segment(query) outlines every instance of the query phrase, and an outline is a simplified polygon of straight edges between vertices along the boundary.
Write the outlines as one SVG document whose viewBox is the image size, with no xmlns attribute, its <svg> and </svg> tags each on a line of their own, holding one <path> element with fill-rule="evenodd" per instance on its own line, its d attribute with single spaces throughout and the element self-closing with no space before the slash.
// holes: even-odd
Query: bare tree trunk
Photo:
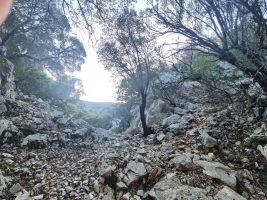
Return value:
<svg viewBox="0 0 267 200">
<path fill-rule="evenodd" d="M 147 95 L 143 93 L 141 93 L 141 98 L 140 113 L 140 117 L 142 125 L 143 131 L 143 136 L 146 137 L 149 135 L 149 131 L 146 123 L 145 111 L 146 105 L 146 99 Z"/>
</svg>

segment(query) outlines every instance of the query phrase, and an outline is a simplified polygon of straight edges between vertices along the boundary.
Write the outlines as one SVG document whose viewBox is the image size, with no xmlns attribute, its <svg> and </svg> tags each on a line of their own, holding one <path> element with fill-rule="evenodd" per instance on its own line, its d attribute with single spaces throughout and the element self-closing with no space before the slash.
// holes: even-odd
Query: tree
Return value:
<svg viewBox="0 0 267 200">
<path fill-rule="evenodd" d="M 104 64 L 105 68 L 112 71 L 121 78 L 122 84 L 128 86 L 123 88 L 129 89 L 128 94 L 136 95 L 140 97 L 141 101 L 140 106 L 140 115 L 143 131 L 143 135 L 146 136 L 151 133 L 151 129 L 147 127 L 145 114 L 146 102 L 151 78 L 151 70 L 153 66 L 155 66 L 154 44 L 153 39 L 147 31 L 147 28 L 144 22 L 144 18 L 136 13 L 136 11 L 129 9 L 125 9 L 122 14 L 120 14 L 115 22 L 109 26 L 111 29 L 105 31 L 106 37 L 102 39 L 102 42 L 99 49 L 99 54 L 101 62 Z"/>
<path fill-rule="evenodd" d="M 15 83 L 18 88 L 25 94 L 31 94 L 44 99 L 52 98 L 56 99 L 60 99 L 64 100 L 69 98 L 78 99 L 81 94 L 83 93 L 81 84 L 79 79 L 71 76 L 62 75 L 56 79 L 49 77 L 47 73 L 46 73 L 41 69 L 37 67 L 27 60 L 21 60 L 14 63 L 15 69 L 16 78 Z"/>
<path fill-rule="evenodd" d="M 185 50 L 191 50 L 201 52 L 202 54 L 214 56 L 218 59 L 226 61 L 232 64 L 259 83 L 265 92 L 267 92 L 267 69 L 266 65 L 267 39 L 267 20 L 266 16 L 267 10 L 267 4 L 265 0 L 201 0 L 197 1 L 193 0 L 169 0 L 155 1 L 151 0 L 152 7 L 150 11 L 159 25 L 155 30 L 158 34 L 165 34 L 169 33 L 183 36 L 186 40 L 175 43 L 179 46 L 178 51 Z"/>
<path fill-rule="evenodd" d="M 55 76 L 59 76 L 64 71 L 71 71 L 80 70 L 80 66 L 84 63 L 84 58 L 86 54 L 83 46 L 79 40 L 71 35 L 71 28 L 68 20 L 60 10 L 50 5 L 52 1 L 45 0 L 41 2 L 34 0 L 24 0 L 20 1 L 16 1 L 11 13 L 3 27 L 1 27 L 0 36 L 2 39 L 1 46 L 6 46 L 7 50 L 7 58 L 12 61 L 23 58 L 24 59 L 30 60 L 47 69 Z"/>
<path fill-rule="evenodd" d="M 84 62 L 86 53 L 82 43 L 77 38 L 73 36 L 71 26 L 69 20 L 60 8 L 55 5 L 55 1 L 47 0 L 42 1 L 32 0 L 23 0 L 19 1 L 15 1 L 11 12 L 4 25 L 0 27 L 1 46 L 5 46 L 7 52 L 2 52 L 4 56 L 14 63 L 16 74 L 16 83 L 23 91 L 29 94 L 34 94 L 44 98 L 50 95 L 56 98 L 66 98 L 67 95 L 79 97 L 78 93 L 82 91 L 75 86 L 79 84 L 79 80 L 66 75 L 65 72 L 71 72 L 79 70 Z M 53 77 L 51 80 L 44 71 L 48 71 Z M 38 77 L 31 77 L 32 73 Z M 52 92 L 52 87 L 56 91 Z"/>
<path fill-rule="evenodd" d="M 95 32 L 97 33 L 99 29 L 99 24 L 105 24 L 109 21 L 111 21 L 116 18 L 117 14 L 121 12 L 124 8 L 130 6 L 134 3 L 136 3 L 136 0 L 56 0 L 55 3 L 64 13 L 71 21 L 73 25 L 83 30 L 87 30 L 88 35 L 89 33 L 89 38 L 93 38 L 96 36 L 98 40 L 98 38 Z"/>
</svg>

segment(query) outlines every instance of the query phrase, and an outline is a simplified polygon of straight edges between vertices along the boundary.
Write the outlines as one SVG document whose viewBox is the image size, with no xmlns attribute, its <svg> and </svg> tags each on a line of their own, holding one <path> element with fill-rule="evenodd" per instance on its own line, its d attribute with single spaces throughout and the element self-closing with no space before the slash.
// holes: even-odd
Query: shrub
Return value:
<svg viewBox="0 0 267 200">
<path fill-rule="evenodd" d="M 239 88 L 239 81 L 247 77 L 239 70 L 230 64 L 225 62 L 218 61 L 214 56 L 209 56 L 198 54 L 193 59 L 191 67 L 187 71 L 187 78 L 190 80 L 196 80 L 206 85 L 208 89 L 210 94 L 216 99 L 222 101 L 221 97 L 222 98 L 232 102 L 234 98 L 240 97 Z"/>
</svg>

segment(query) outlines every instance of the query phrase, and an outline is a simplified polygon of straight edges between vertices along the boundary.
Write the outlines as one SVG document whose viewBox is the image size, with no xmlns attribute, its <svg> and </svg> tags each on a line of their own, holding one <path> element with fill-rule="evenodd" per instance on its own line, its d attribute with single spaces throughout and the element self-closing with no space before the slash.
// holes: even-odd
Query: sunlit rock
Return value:
<svg viewBox="0 0 267 200">
<path fill-rule="evenodd" d="M 203 168 L 203 173 L 204 173 L 213 178 L 218 179 L 232 188 L 235 188 L 237 183 L 236 177 L 236 173 L 228 167 L 218 162 L 210 162 L 202 160 L 197 160 L 193 162 L 195 163 L 195 164 Z"/>
<path fill-rule="evenodd" d="M 244 197 L 240 195 L 236 192 L 230 188 L 226 186 L 224 186 L 224 188 L 220 190 L 214 198 L 217 200 L 246 200 L 246 198 L 244 198 Z"/>
<path fill-rule="evenodd" d="M 35 148 L 45 148 L 43 147 L 47 146 L 48 140 L 48 136 L 46 134 L 42 134 L 38 133 L 37 134 L 26 136 L 28 137 L 24 138 L 21 144 L 23 146 L 34 149 Z"/>
<path fill-rule="evenodd" d="M 193 200 L 198 199 L 207 200 L 211 200 L 212 198 L 207 196 L 207 191 L 204 190 L 204 189 L 183 185 L 178 182 L 173 178 L 171 178 L 163 177 L 148 193 L 149 197 L 150 197 L 156 200 L 164 200 L 168 199 L 169 200 L 184 199 Z"/>
</svg>

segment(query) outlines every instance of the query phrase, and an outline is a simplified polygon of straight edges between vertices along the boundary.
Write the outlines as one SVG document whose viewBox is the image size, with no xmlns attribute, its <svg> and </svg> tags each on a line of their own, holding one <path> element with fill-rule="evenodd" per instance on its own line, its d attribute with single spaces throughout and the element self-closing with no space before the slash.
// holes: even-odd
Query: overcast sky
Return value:
<svg viewBox="0 0 267 200">
<path fill-rule="evenodd" d="M 95 49 L 91 47 L 92 48 L 87 48 L 87 56 L 85 64 L 82 67 L 81 71 L 77 73 L 75 73 L 76 76 L 81 79 L 83 84 L 85 94 L 86 95 L 81 98 L 82 100 L 98 102 L 115 102 L 116 100 L 116 90 L 110 72 L 105 70 L 102 64 L 98 62 L 96 51 Z"/>
</svg>

